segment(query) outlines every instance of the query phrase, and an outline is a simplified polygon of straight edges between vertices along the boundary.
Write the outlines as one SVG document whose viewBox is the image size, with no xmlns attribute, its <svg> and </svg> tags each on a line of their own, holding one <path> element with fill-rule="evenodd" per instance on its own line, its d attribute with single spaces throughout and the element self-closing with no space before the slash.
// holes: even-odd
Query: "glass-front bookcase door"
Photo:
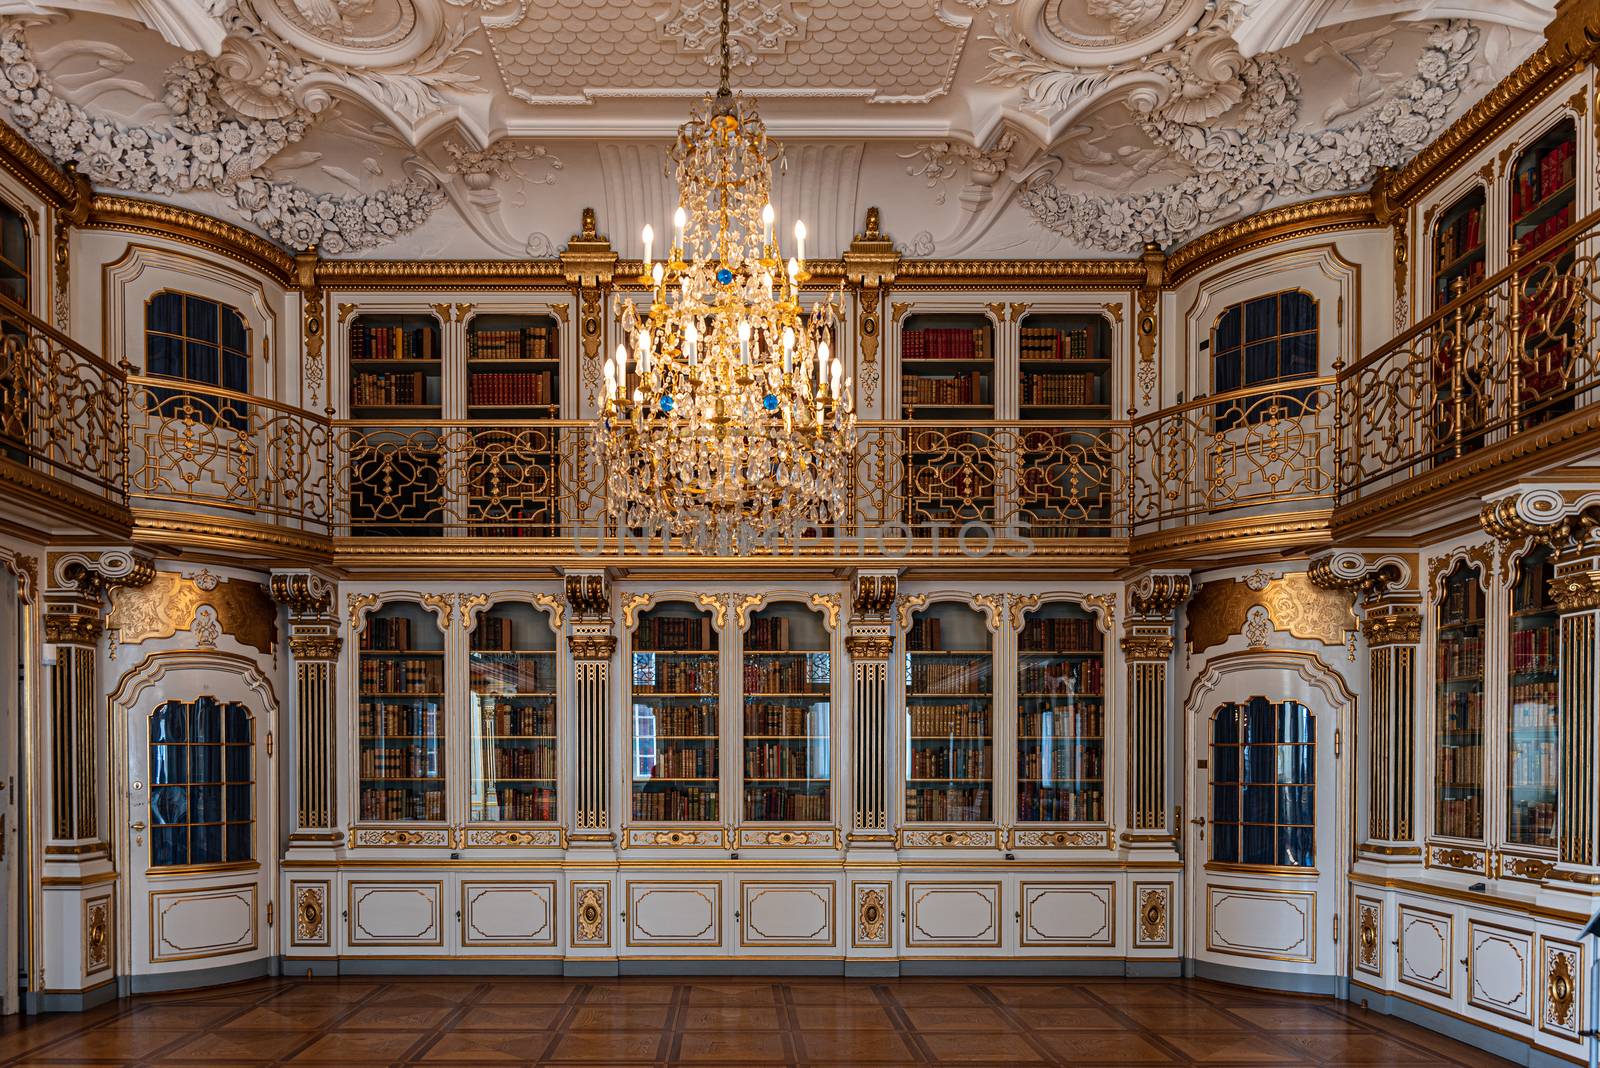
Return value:
<svg viewBox="0 0 1600 1068">
<path fill-rule="evenodd" d="M 632 750 L 631 755 L 631 811 L 633 821 L 715 822 L 721 818 L 720 797 L 719 637 L 710 614 L 684 603 L 670 602 L 643 612 L 632 634 L 631 675 Z"/>
<path fill-rule="evenodd" d="M 1105 816 L 1105 637 L 1091 614 L 1075 604 L 1054 603 L 1029 613 L 1017 640 L 1017 822 L 1104 822 Z"/>
<path fill-rule="evenodd" d="M 471 731 L 469 819 L 480 822 L 546 822 L 558 820 L 558 729 L 556 669 L 556 636 L 545 614 L 530 604 L 511 602 L 492 606 L 479 616 L 470 634 L 469 681 Z"/>
<path fill-rule="evenodd" d="M 832 672 L 830 635 L 820 614 L 799 604 L 780 602 L 752 614 L 742 638 L 743 740 L 743 820 L 747 822 L 825 822 L 831 817 L 831 693 Z"/>
<path fill-rule="evenodd" d="M 1552 554 L 1542 547 L 1522 558 L 1517 567 L 1510 619 L 1506 843 L 1543 848 L 1555 847 L 1554 826 L 1558 795 L 1558 718 L 1559 610 L 1548 591 L 1553 577 Z"/>
<path fill-rule="evenodd" d="M 444 634 L 434 613 L 413 602 L 394 602 L 375 609 L 362 627 L 358 657 L 357 758 L 358 770 L 358 818 L 363 822 L 442 821 L 446 819 L 445 723 L 443 713 L 445 682 Z"/>
<path fill-rule="evenodd" d="M 1435 678 L 1435 782 L 1434 833 L 1440 837 L 1481 840 L 1484 832 L 1484 623 L 1485 601 L 1478 568 L 1462 561 L 1446 576 L 1437 610 Z"/>
<path fill-rule="evenodd" d="M 908 822 L 989 822 L 993 820 L 994 733 L 993 728 L 993 638 L 980 612 L 960 602 L 939 602 L 916 613 L 905 639 L 906 730 L 905 817 Z"/>
</svg>

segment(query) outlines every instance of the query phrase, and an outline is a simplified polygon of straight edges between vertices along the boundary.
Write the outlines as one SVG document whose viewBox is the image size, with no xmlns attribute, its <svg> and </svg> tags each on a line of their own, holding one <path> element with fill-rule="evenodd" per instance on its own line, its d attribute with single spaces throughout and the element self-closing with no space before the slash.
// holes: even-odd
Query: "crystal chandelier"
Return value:
<svg viewBox="0 0 1600 1068">
<path fill-rule="evenodd" d="M 627 301 L 621 312 L 623 342 L 604 365 L 604 401 L 597 428 L 606 471 L 607 511 L 622 528 L 671 534 L 696 551 L 743 552 L 755 540 L 794 536 L 835 522 L 842 515 L 855 442 L 851 387 L 831 349 L 841 304 L 837 293 L 807 309 L 801 306 L 806 232 L 803 221 L 795 222 L 793 256 L 782 260 L 770 197 L 772 166 L 782 155 L 753 107 L 729 90 L 728 0 L 721 4 L 721 81 L 719 91 L 692 110 L 671 151 L 679 192 L 673 240 L 662 261 L 651 260 L 655 233 L 645 225 L 642 282 L 651 294 L 648 309 Z"/>
</svg>

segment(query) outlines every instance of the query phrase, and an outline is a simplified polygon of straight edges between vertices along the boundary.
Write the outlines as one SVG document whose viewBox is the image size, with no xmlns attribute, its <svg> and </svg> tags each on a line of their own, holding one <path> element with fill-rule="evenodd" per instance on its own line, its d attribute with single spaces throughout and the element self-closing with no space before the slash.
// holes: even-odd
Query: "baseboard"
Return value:
<svg viewBox="0 0 1600 1068">
<path fill-rule="evenodd" d="M 1346 989 L 1346 979 L 1338 976 L 1281 972 L 1225 965 L 1186 957 L 1183 962 L 1183 975 L 1191 977 L 1207 979 L 1245 987 L 1288 993 L 1317 995 L 1331 997 L 1344 997 Z"/>
<path fill-rule="evenodd" d="M 180 991 L 212 987 L 267 976 L 278 975 L 278 957 L 263 957 L 250 961 L 219 967 L 121 977 L 118 982 L 119 992 L 122 996 Z"/>
<path fill-rule="evenodd" d="M 1406 999 L 1382 994 L 1365 987 L 1352 987 L 1346 1000 L 1375 1012 L 1390 1015 L 1444 1035 L 1526 1068 L 1572 1068 L 1574 1061 L 1540 1049 L 1524 1041 L 1469 1022 Z"/>
</svg>

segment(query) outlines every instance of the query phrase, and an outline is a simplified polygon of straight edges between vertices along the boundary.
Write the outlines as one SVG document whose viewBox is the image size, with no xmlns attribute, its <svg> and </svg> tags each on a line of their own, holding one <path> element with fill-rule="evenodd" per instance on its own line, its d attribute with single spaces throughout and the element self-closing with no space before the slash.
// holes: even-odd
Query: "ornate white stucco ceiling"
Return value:
<svg viewBox="0 0 1600 1068">
<path fill-rule="evenodd" d="M 1376 166 L 1403 163 L 1536 47 L 1556 0 L 733 0 L 734 86 L 755 97 L 788 158 L 775 193 L 781 214 L 807 218 L 818 255 L 841 251 L 869 205 L 881 205 L 885 229 L 918 256 L 1067 256 L 1133 252 L 1147 239 L 1166 244 L 1262 207 L 1366 186 Z M 546 256 L 558 248 L 588 205 L 624 254 L 635 254 L 642 223 L 665 224 L 675 200 L 664 152 L 688 102 L 715 84 L 716 0 L 0 0 L 0 112 L 57 160 L 74 162 L 97 186 L 207 210 L 298 249 L 314 243 L 326 254 L 406 258 Z"/>
</svg>

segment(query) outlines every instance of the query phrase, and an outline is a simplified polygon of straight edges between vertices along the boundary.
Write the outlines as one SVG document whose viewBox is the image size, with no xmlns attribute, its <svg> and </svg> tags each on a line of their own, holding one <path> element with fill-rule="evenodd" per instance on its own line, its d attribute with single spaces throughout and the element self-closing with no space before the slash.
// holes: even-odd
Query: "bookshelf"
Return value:
<svg viewBox="0 0 1600 1068">
<path fill-rule="evenodd" d="M 1048 604 L 1029 615 L 1017 641 L 1017 822 L 1103 822 L 1105 818 L 1105 637 L 1089 612 L 1072 604 Z"/>
<path fill-rule="evenodd" d="M 1465 289 L 1484 279 L 1486 267 L 1486 247 L 1483 227 L 1486 199 L 1484 188 L 1479 186 L 1466 193 L 1445 209 L 1434 226 L 1432 239 L 1433 259 L 1432 291 L 1436 309 L 1451 302 L 1457 280 L 1461 280 Z"/>
<path fill-rule="evenodd" d="M 466 383 L 465 399 L 467 419 L 510 421 L 558 418 L 560 410 L 560 357 L 557 322 L 553 316 L 517 314 L 482 314 L 474 316 L 467 328 Z"/>
<path fill-rule="evenodd" d="M 993 323 L 984 315 L 973 313 L 930 313 L 909 315 L 901 329 L 900 356 L 903 418 L 934 421 L 987 420 L 994 418 L 994 382 L 995 352 Z"/>
<path fill-rule="evenodd" d="M 405 426 L 410 423 L 442 419 L 442 334 L 437 319 L 426 314 L 367 314 L 355 316 L 349 328 L 350 419 L 388 424 L 352 430 L 350 511 L 351 533 L 360 536 L 405 536 L 436 535 L 443 532 L 439 509 L 443 455 L 427 447 L 437 432 Z"/>
<path fill-rule="evenodd" d="M 357 759 L 358 788 L 358 819 L 364 822 L 441 821 L 446 819 L 445 739 L 443 714 L 445 667 L 444 637 L 433 614 L 416 603 L 400 602 L 383 605 L 369 616 L 362 630 L 358 655 Z"/>
<path fill-rule="evenodd" d="M 492 606 L 480 616 L 469 638 L 469 686 L 472 732 L 469 819 L 480 822 L 548 822 L 558 820 L 558 732 L 556 635 L 544 614 L 529 604 L 513 602 Z"/>
<path fill-rule="evenodd" d="M 1507 807 L 1506 842 L 1549 849 L 1555 846 L 1554 825 L 1558 793 L 1559 752 L 1558 743 L 1559 698 L 1558 683 L 1559 651 L 1559 610 L 1548 593 L 1553 573 L 1552 553 L 1543 547 L 1520 559 L 1512 594 L 1508 658 L 1509 704 L 1507 730 Z"/>
<path fill-rule="evenodd" d="M 435 420 L 442 417 L 442 349 L 439 322 L 429 314 L 365 314 L 354 317 L 349 328 L 350 415 L 353 420 Z"/>
<path fill-rule="evenodd" d="M 1437 609 L 1435 676 L 1435 798 L 1434 833 L 1440 837 L 1481 840 L 1483 836 L 1483 790 L 1485 765 L 1483 756 L 1484 634 L 1484 598 L 1477 568 L 1461 561 L 1446 577 Z"/>
<path fill-rule="evenodd" d="M 1025 316 L 1020 323 L 1018 412 L 1022 420 L 1104 420 L 1112 417 L 1110 324 L 1100 315 L 1043 313 Z"/>
<path fill-rule="evenodd" d="M 1576 125 L 1569 118 L 1550 128 L 1519 155 L 1510 173 L 1511 190 L 1510 233 L 1512 253 L 1526 269 L 1519 323 L 1526 332 L 1518 374 L 1518 400 L 1522 426 L 1535 425 L 1556 414 L 1573 410 L 1574 399 L 1567 388 L 1568 368 L 1575 343 L 1576 318 L 1569 312 L 1562 314 L 1557 310 L 1561 302 L 1571 299 L 1550 284 L 1551 271 L 1569 269 L 1576 249 L 1566 242 L 1533 262 L 1526 255 L 1576 221 Z"/>
<path fill-rule="evenodd" d="M 820 615 L 798 604 L 780 602 L 752 614 L 743 636 L 743 819 L 748 822 L 826 822 L 831 816 L 831 674 L 830 635 Z"/>
<path fill-rule="evenodd" d="M 991 635 L 980 612 L 964 604 L 940 601 L 916 613 L 905 638 L 906 682 L 906 748 L 905 813 L 907 822 L 990 822 L 993 817 L 993 652 Z"/>
<path fill-rule="evenodd" d="M 631 819 L 646 822 L 708 822 L 720 819 L 719 637 L 708 613 L 682 603 L 666 603 L 642 613 L 632 635 L 631 698 L 633 733 L 631 788 Z"/>
</svg>

